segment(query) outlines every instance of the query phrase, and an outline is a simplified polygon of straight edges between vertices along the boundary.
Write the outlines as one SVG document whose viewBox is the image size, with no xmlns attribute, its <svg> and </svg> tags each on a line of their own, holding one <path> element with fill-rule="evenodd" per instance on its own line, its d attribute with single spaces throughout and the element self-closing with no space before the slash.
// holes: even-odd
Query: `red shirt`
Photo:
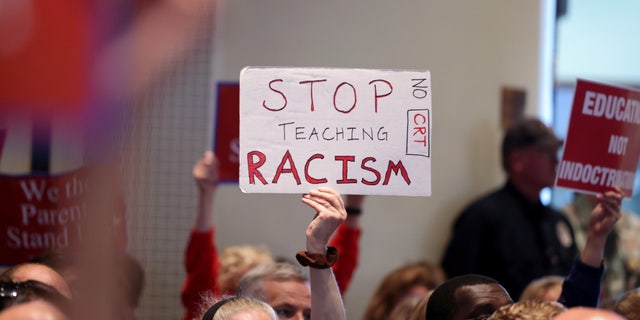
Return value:
<svg viewBox="0 0 640 320">
<path fill-rule="evenodd" d="M 216 286 L 216 282 L 220 269 L 218 253 L 214 240 L 215 232 L 213 228 L 208 231 L 203 232 L 192 230 L 185 254 L 185 266 L 187 275 L 182 287 L 181 294 L 182 303 L 186 310 L 183 316 L 183 320 L 190 320 L 198 316 L 201 311 L 201 298 L 204 294 L 211 293 L 215 296 L 221 295 Z M 351 228 L 341 224 L 329 245 L 338 248 L 339 260 L 334 264 L 333 269 L 341 293 L 345 292 L 352 278 L 358 263 L 360 228 Z"/>
</svg>

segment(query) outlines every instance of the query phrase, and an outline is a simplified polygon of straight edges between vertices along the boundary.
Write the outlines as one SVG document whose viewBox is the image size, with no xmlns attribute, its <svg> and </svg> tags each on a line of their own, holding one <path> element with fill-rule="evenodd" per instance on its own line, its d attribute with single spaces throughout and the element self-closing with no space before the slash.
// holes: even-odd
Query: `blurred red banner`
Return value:
<svg viewBox="0 0 640 320">
<path fill-rule="evenodd" d="M 86 168 L 58 175 L 26 175 L 18 176 L 0 175 L 0 190 L 3 200 L 0 206 L 0 264 L 9 265 L 24 262 L 35 256 L 52 249 L 62 249 L 73 247 L 89 235 L 85 234 L 83 227 L 85 220 L 91 215 L 88 194 L 91 190 L 88 177 L 91 172 Z M 117 192 L 107 195 L 101 195 L 109 198 L 113 206 L 112 229 L 112 235 L 117 248 L 123 248 L 126 243 L 126 228 L 124 207 L 121 193 Z"/>
</svg>

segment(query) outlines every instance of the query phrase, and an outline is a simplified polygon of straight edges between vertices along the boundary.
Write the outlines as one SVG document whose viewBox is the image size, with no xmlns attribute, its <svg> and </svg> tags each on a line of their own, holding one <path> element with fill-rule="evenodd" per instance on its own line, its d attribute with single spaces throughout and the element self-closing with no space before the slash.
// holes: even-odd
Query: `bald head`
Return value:
<svg viewBox="0 0 640 320">
<path fill-rule="evenodd" d="M 469 274 L 449 279 L 437 287 L 431 295 L 427 304 L 426 313 L 426 318 L 430 320 L 456 320 L 474 318 L 489 315 L 502 306 L 513 302 L 504 288 L 495 279 L 479 275 Z"/>
<path fill-rule="evenodd" d="M 58 309 L 53 305 L 43 300 L 33 300 L 35 301 L 26 302 L 10 307 L 0 312 L 0 320 L 40 320 L 44 319 L 51 320 L 68 320 L 68 318 Z"/>
<path fill-rule="evenodd" d="M 72 296 L 70 288 L 66 282 L 60 274 L 51 268 L 41 264 L 33 263 L 22 263 L 24 264 L 19 264 L 7 270 L 2 274 L 2 278 L 15 282 L 23 282 L 29 280 L 34 280 L 48 285 L 54 288 L 69 299 Z"/>
<path fill-rule="evenodd" d="M 575 307 L 561 313 L 553 319 L 556 320 L 626 320 L 625 318 L 618 314 L 614 312 L 602 309 L 589 308 L 585 307 Z"/>
</svg>

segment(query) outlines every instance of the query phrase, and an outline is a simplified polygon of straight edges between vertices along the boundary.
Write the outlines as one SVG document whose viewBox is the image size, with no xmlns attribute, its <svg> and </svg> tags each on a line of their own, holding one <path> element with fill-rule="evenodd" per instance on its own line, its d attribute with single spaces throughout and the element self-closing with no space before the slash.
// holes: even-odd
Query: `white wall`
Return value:
<svg viewBox="0 0 640 320">
<path fill-rule="evenodd" d="M 286 0 L 266 1 L 233 0 L 225 2 L 214 48 L 214 77 L 220 80 L 237 81 L 240 70 L 246 66 L 300 66 L 405 69 L 427 68 L 432 74 L 434 123 L 433 127 L 432 198 L 420 198 L 375 196 L 365 200 L 361 262 L 346 298 L 349 319 L 360 319 L 372 293 L 385 273 L 406 262 L 420 259 L 439 260 L 449 233 L 450 224 L 465 203 L 501 183 L 503 178 L 498 157 L 500 88 L 504 85 L 522 87 L 527 90 L 529 113 L 535 113 L 539 102 L 541 27 L 542 2 L 497 0 L 485 1 L 371 1 L 300 1 Z M 216 206 L 218 230 L 217 239 L 221 246 L 243 243 L 266 243 L 275 254 L 290 257 L 304 245 L 304 228 L 313 215 L 300 203 L 298 195 L 264 195 L 242 194 L 235 185 L 221 188 Z"/>
</svg>

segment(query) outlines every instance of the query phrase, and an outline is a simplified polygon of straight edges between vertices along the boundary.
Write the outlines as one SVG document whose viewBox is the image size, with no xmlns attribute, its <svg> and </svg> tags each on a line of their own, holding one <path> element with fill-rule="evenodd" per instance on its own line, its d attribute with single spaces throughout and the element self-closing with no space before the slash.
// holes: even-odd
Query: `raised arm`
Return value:
<svg viewBox="0 0 640 320">
<path fill-rule="evenodd" d="M 311 318 L 317 320 L 340 320 L 346 318 L 343 302 L 337 283 L 330 265 L 336 254 L 327 248 L 329 241 L 336 230 L 346 218 L 347 214 L 340 194 L 329 188 L 321 188 L 312 191 L 302 197 L 302 202 L 316 210 L 317 214 L 308 226 L 306 232 L 306 250 L 305 255 L 313 260 L 317 258 L 322 266 L 310 265 L 311 309 Z"/>
<path fill-rule="evenodd" d="M 182 303 L 186 310 L 183 316 L 183 320 L 192 319 L 200 313 L 200 300 L 204 293 L 211 292 L 217 295 L 220 293 L 216 291 L 216 282 L 219 272 L 218 252 L 214 242 L 213 206 L 218 176 L 218 163 L 212 151 L 207 151 L 194 165 L 192 173 L 198 188 L 198 209 L 195 222 L 190 235 L 185 254 L 185 260 L 186 278 L 183 284 L 181 294 Z"/>
<path fill-rule="evenodd" d="M 330 246 L 336 247 L 340 255 L 340 258 L 333 267 L 334 274 L 342 295 L 346 292 L 351 281 L 359 260 L 359 243 L 361 232 L 360 221 L 365 195 L 346 195 L 345 209 L 347 213 L 347 217 L 344 223 L 340 225 L 334 237 L 331 239 Z"/>
<path fill-rule="evenodd" d="M 203 157 L 197 161 L 193 168 L 192 173 L 198 188 L 198 209 L 196 218 L 193 229 L 197 231 L 204 232 L 211 230 L 214 226 L 213 222 L 214 214 L 213 210 L 215 193 L 217 186 L 219 172 L 219 164 L 214 154 L 210 151 L 206 151 L 203 155 Z"/>
<path fill-rule="evenodd" d="M 592 211 L 587 231 L 585 246 L 581 252 L 578 260 L 574 265 L 570 273 L 565 279 L 561 296 L 559 301 L 568 307 L 575 307 L 579 306 L 590 307 L 597 307 L 599 303 L 599 299 L 604 268 L 603 262 L 605 245 L 607 236 L 614 228 L 615 224 L 621 217 L 621 203 L 624 193 L 617 186 L 614 190 L 597 195 L 598 202 Z"/>
<path fill-rule="evenodd" d="M 604 251 L 606 240 L 609 234 L 614 228 L 615 224 L 621 217 L 621 204 L 624 194 L 621 189 L 615 187 L 615 190 L 606 192 L 607 193 L 597 195 L 598 204 L 593 209 L 589 222 L 586 239 L 585 246 L 580 255 L 580 260 L 584 263 L 593 267 L 599 267 L 603 261 L 604 255 Z"/>
</svg>

